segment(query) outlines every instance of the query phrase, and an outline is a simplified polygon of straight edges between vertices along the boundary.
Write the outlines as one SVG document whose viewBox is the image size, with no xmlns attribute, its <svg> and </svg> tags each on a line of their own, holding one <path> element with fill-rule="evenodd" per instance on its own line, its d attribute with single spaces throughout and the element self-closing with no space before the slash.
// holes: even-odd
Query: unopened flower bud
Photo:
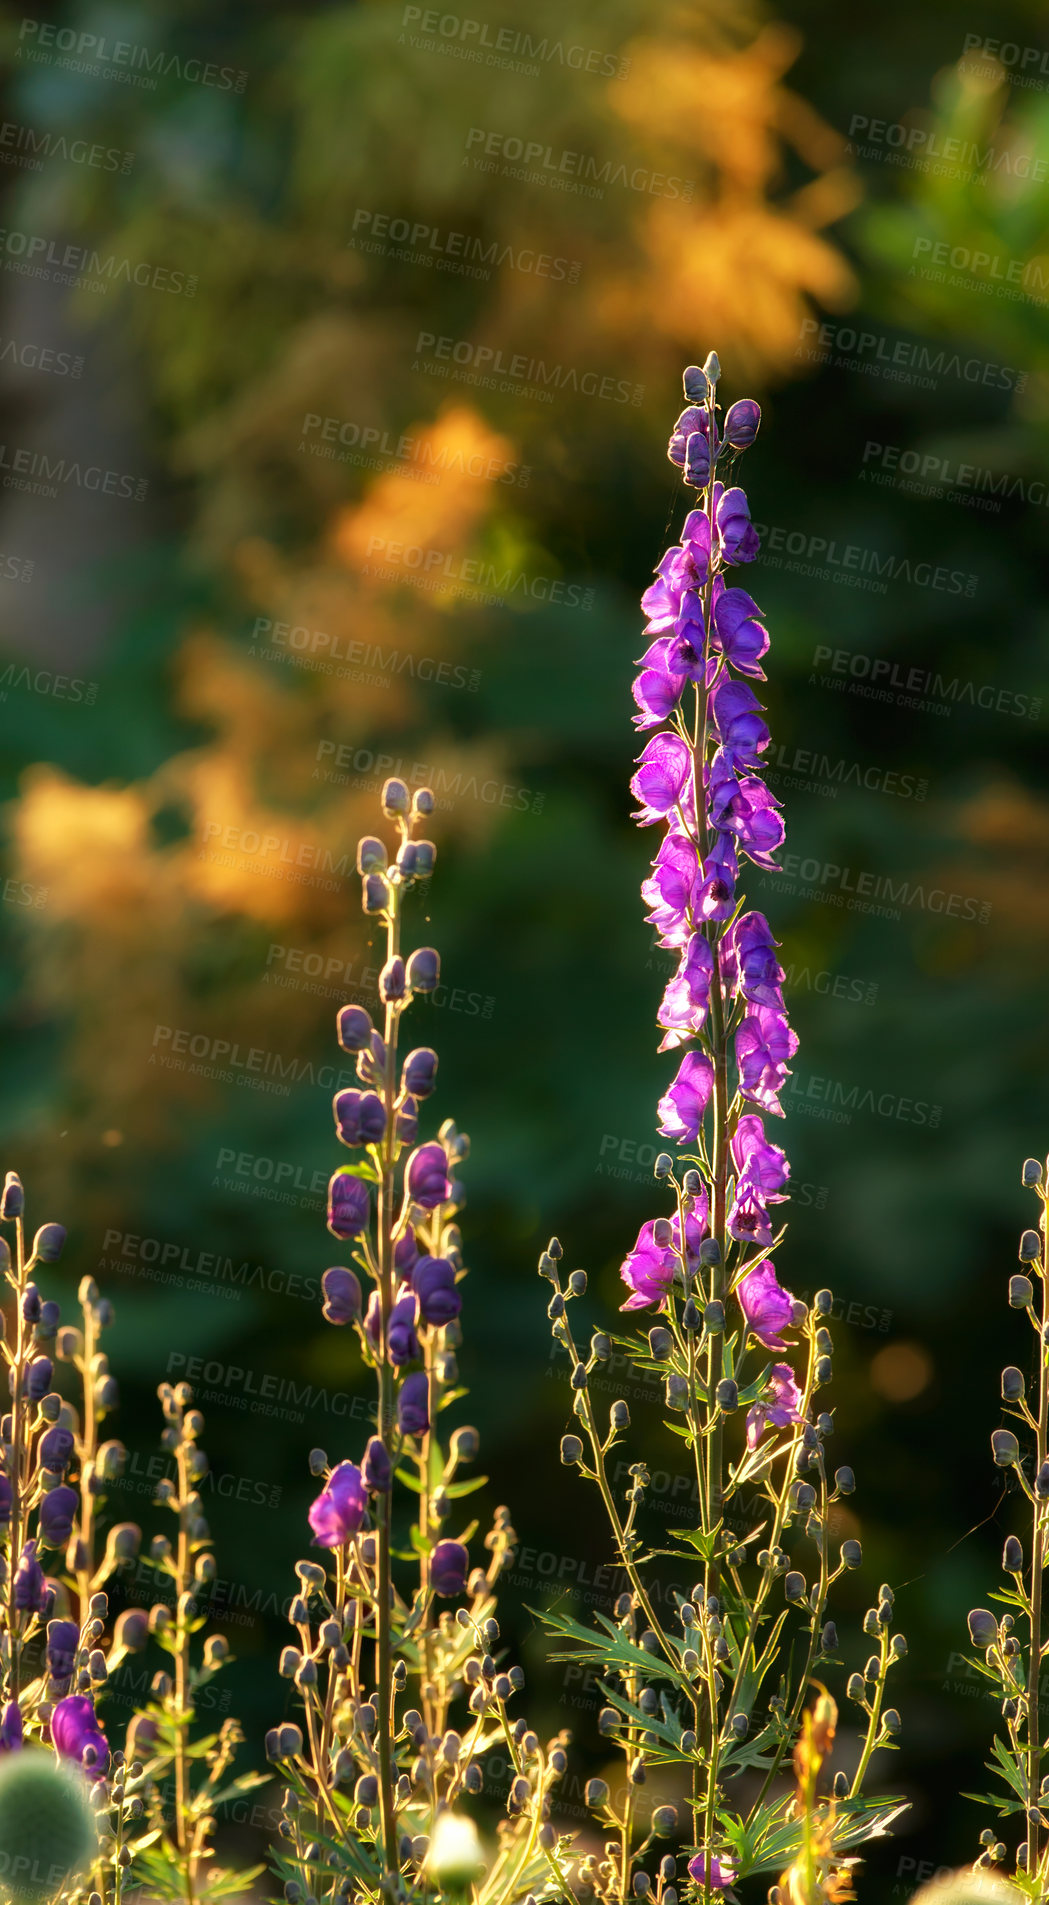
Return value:
<svg viewBox="0 0 1049 1905">
<path fill-rule="evenodd" d="M 726 441 L 734 448 L 743 449 L 752 444 L 758 432 L 761 414 L 759 405 L 753 399 L 740 399 L 733 403 L 725 415 L 723 428 Z"/>
<path fill-rule="evenodd" d="M 998 1429 L 992 1432 L 991 1439 L 993 1460 L 998 1467 L 1007 1468 L 1014 1466 L 1019 1461 L 1019 1448 L 1017 1437 L 1010 1430 Z"/>
<path fill-rule="evenodd" d="M 439 983 L 440 971 L 440 960 L 438 952 L 432 948 L 423 947 L 415 949 L 407 963 L 407 983 L 412 993 L 425 994 L 433 993 Z"/>
<path fill-rule="evenodd" d="M 704 372 L 700 367 L 692 365 L 686 368 L 683 374 L 683 382 L 684 394 L 688 401 L 701 404 L 706 402 L 707 392 L 707 380 Z"/>
<path fill-rule="evenodd" d="M 11 1220 L 22 1216 L 24 1208 L 24 1191 L 17 1173 L 7 1172 L 0 1200 L 0 1219 Z"/>
<path fill-rule="evenodd" d="M 587 1784 L 585 1791 L 585 1803 L 591 1810 L 598 1810 L 607 1805 L 610 1795 L 610 1790 L 607 1782 L 599 1778 L 593 1778 Z"/>
<path fill-rule="evenodd" d="M 704 1322 L 708 1331 L 712 1334 L 722 1334 L 725 1326 L 725 1315 L 723 1302 L 716 1299 L 707 1303 L 704 1312 Z"/>
<path fill-rule="evenodd" d="M 388 858 L 385 844 L 378 838 L 367 836 L 360 839 L 357 846 L 357 872 L 362 875 L 375 871 L 382 871 L 386 869 Z"/>
<path fill-rule="evenodd" d="M 1023 1275 L 1015 1274 L 1009 1278 L 1008 1300 L 1011 1307 L 1022 1310 L 1031 1306 L 1033 1298 L 1033 1287 L 1029 1278 Z"/>
<path fill-rule="evenodd" d="M 1014 1366 L 1008 1366 L 1002 1371 L 1001 1382 L 1001 1395 L 1003 1400 L 1009 1402 L 1017 1402 L 1022 1400 L 1025 1394 L 1025 1379 L 1020 1369 Z"/>
<path fill-rule="evenodd" d="M 688 1408 L 688 1384 L 685 1377 L 671 1372 L 666 1378 L 665 1387 L 665 1396 L 666 1406 L 673 1411 L 682 1412 Z"/>
<path fill-rule="evenodd" d="M 610 1422 L 613 1429 L 618 1430 L 624 1430 L 630 1426 L 629 1408 L 625 1400 L 618 1399 L 611 1405 L 610 1416 Z"/>
<path fill-rule="evenodd" d="M 834 1480 L 836 1489 L 840 1494 L 845 1495 L 853 1493 L 855 1489 L 855 1478 L 853 1470 L 847 1466 L 842 1466 L 835 1471 Z"/>
<path fill-rule="evenodd" d="M 1039 1260 L 1041 1253 L 1041 1243 L 1037 1232 L 1028 1228 L 1022 1234 L 1019 1246 L 1019 1259 L 1023 1262 L 1035 1262 Z"/>
<path fill-rule="evenodd" d="M 577 1435 L 569 1434 L 562 1438 L 560 1448 L 560 1457 L 562 1464 L 569 1466 L 577 1464 L 581 1460 L 583 1452 L 583 1445 L 581 1440 Z"/>
<path fill-rule="evenodd" d="M 648 1330 L 648 1343 L 651 1354 L 658 1360 L 665 1360 L 672 1352 L 674 1340 L 670 1331 L 660 1325 Z"/>
<path fill-rule="evenodd" d="M 1032 1188 L 1041 1183 L 1043 1173 L 1041 1163 L 1035 1159 L 1026 1159 L 1022 1168 L 1022 1185 L 1027 1188 Z"/>
<path fill-rule="evenodd" d="M 853 1570 L 858 1568 L 862 1563 L 862 1548 L 860 1542 L 855 1539 L 847 1539 L 841 1545 L 840 1553 L 842 1562 L 847 1569 Z"/>
<path fill-rule="evenodd" d="M 1002 1566 L 1004 1570 L 1011 1573 L 1020 1573 L 1023 1568 L 1023 1550 L 1020 1542 L 1015 1536 L 1009 1535 L 1004 1542 Z"/>
<path fill-rule="evenodd" d="M 847 1697 L 856 1704 L 864 1704 L 866 1697 L 866 1692 L 864 1678 L 858 1673 L 853 1673 L 849 1678 L 847 1684 Z"/>
<path fill-rule="evenodd" d="M 403 780 L 395 777 L 389 777 L 384 784 L 380 796 L 382 811 L 387 818 L 394 818 L 408 815 L 411 805 L 409 791 Z"/>
<path fill-rule="evenodd" d="M 790 1570 L 784 1578 L 784 1594 L 789 1603 L 802 1599 L 805 1593 L 806 1585 L 804 1577 L 798 1570 Z"/>
<path fill-rule="evenodd" d="M 820 1645 L 823 1653 L 832 1653 L 836 1651 L 838 1646 L 838 1638 L 836 1626 L 833 1621 L 827 1621 L 822 1628 L 820 1639 Z"/>
<path fill-rule="evenodd" d="M 993 1645 L 998 1636 L 998 1626 L 994 1616 L 990 1611 L 982 1608 L 975 1608 L 968 1613 L 967 1620 L 969 1633 L 973 1646 L 984 1649 Z"/>
<path fill-rule="evenodd" d="M 368 1047 L 375 1031 L 369 1013 L 360 1005 L 352 1004 L 342 1007 L 337 1016 L 337 1035 L 340 1046 L 347 1052 L 356 1054 Z"/>
<path fill-rule="evenodd" d="M 656 1180 L 664 1180 L 671 1174 L 673 1167 L 673 1159 L 667 1152 L 660 1152 L 655 1159 L 653 1167 L 653 1174 Z"/>
</svg>

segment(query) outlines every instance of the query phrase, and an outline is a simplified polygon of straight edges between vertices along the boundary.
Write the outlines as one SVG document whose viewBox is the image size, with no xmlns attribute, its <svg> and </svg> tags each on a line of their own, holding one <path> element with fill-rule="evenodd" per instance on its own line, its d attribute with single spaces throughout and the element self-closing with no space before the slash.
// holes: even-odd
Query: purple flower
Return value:
<svg viewBox="0 0 1049 1905">
<path fill-rule="evenodd" d="M 762 1120 L 757 1114 L 749 1113 L 740 1117 L 730 1143 L 730 1153 L 737 1176 L 751 1182 L 767 1202 L 783 1201 L 784 1190 L 790 1174 L 790 1168 L 784 1150 L 766 1140 Z"/>
<path fill-rule="evenodd" d="M 772 1365 L 765 1393 L 765 1399 L 754 1404 L 748 1412 L 746 1420 L 746 1436 L 748 1447 L 754 1449 L 768 1426 L 780 1428 L 802 1421 L 802 1394 L 795 1380 L 793 1370 L 785 1362 Z"/>
<path fill-rule="evenodd" d="M 405 997 L 406 987 L 406 971 L 404 959 L 399 955 L 395 955 L 386 961 L 379 975 L 378 988 L 380 998 L 384 1004 L 399 1002 Z"/>
<path fill-rule="evenodd" d="M 704 920 L 723 921 L 731 918 L 736 906 L 735 882 L 738 876 L 738 857 L 734 837 L 727 833 L 716 833 L 713 846 L 702 866 L 701 876 L 693 895 L 693 905 L 697 914 Z"/>
<path fill-rule="evenodd" d="M 89 1777 L 95 1779 L 103 1777 L 109 1758 L 108 1743 L 98 1720 L 90 1696 L 73 1694 L 59 1701 L 52 1712 L 50 1724 L 52 1741 L 59 1755 L 80 1765 Z"/>
<path fill-rule="evenodd" d="M 337 1015 L 337 1031 L 339 1043 L 346 1052 L 358 1053 L 369 1045 L 374 1032 L 374 1028 L 369 1014 L 362 1006 L 351 1004 L 342 1008 Z"/>
<path fill-rule="evenodd" d="M 780 1351 L 788 1346 L 780 1333 L 791 1325 L 795 1298 L 779 1285 L 774 1266 L 770 1260 L 764 1260 L 748 1272 L 737 1287 L 737 1295 L 747 1326 L 755 1337 L 765 1348 Z"/>
<path fill-rule="evenodd" d="M 752 444 L 758 432 L 761 415 L 760 407 L 755 400 L 742 399 L 734 402 L 725 415 L 723 427 L 726 442 L 736 449 L 743 449 Z"/>
<path fill-rule="evenodd" d="M 713 1855 L 710 1860 L 710 1888 L 715 1891 L 724 1891 L 734 1883 L 736 1876 L 736 1868 L 731 1859 L 725 1856 Z M 688 1864 L 689 1875 L 701 1886 L 705 1885 L 707 1873 L 707 1859 L 703 1853 L 698 1853 Z"/>
<path fill-rule="evenodd" d="M 418 1134 L 418 1106 L 416 1100 L 409 1095 L 400 1100 L 396 1108 L 395 1121 L 395 1133 L 399 1144 L 413 1144 Z"/>
<path fill-rule="evenodd" d="M 451 1198 L 451 1185 L 448 1175 L 446 1154 L 442 1145 L 434 1140 L 414 1150 L 409 1158 L 406 1173 L 406 1188 L 410 1200 L 425 1210 L 433 1210 Z"/>
<path fill-rule="evenodd" d="M 29 1400 L 39 1402 L 49 1391 L 51 1387 L 53 1368 L 51 1360 L 45 1356 L 39 1356 L 30 1361 L 26 1374 L 26 1393 Z"/>
<path fill-rule="evenodd" d="M 397 1397 L 397 1422 L 402 1433 L 408 1435 L 423 1435 L 429 1428 L 429 1378 L 424 1370 L 407 1375 L 403 1380 Z"/>
<path fill-rule="evenodd" d="M 337 1093 L 333 1100 L 333 1111 L 338 1135 L 341 1141 L 349 1146 L 371 1145 L 379 1143 L 386 1133 L 386 1112 L 382 1099 L 373 1091 L 362 1092 L 355 1089 L 347 1089 Z"/>
<path fill-rule="evenodd" d="M 418 1300 L 419 1313 L 423 1321 L 429 1324 L 442 1326 L 460 1314 L 462 1303 L 461 1295 L 456 1285 L 456 1272 L 452 1263 L 442 1258 L 424 1257 L 419 1260 L 412 1275 L 412 1285 Z"/>
<path fill-rule="evenodd" d="M 6 1474 L 0 1471 L 0 1527 L 8 1525 L 10 1520 L 12 1504 L 12 1492 L 10 1482 Z"/>
<path fill-rule="evenodd" d="M 642 730 L 657 726 L 667 720 L 680 699 L 688 677 L 687 670 L 680 663 L 679 637 L 667 636 L 658 638 L 647 650 L 641 661 L 642 671 L 634 681 L 632 691 L 639 711 L 633 718 L 635 727 Z"/>
<path fill-rule="evenodd" d="M 709 1200 L 706 1188 L 702 1184 L 696 1193 L 686 1196 L 683 1201 L 685 1212 L 685 1246 L 686 1268 L 693 1275 L 698 1264 L 700 1246 L 707 1234 L 709 1218 Z M 681 1245 L 680 1217 L 676 1213 L 671 1220 L 671 1230 L 674 1250 L 680 1257 Z"/>
<path fill-rule="evenodd" d="M 35 1539 L 25 1542 L 17 1565 L 14 1588 L 16 1608 L 22 1611 L 42 1612 L 46 1596 L 46 1583 L 43 1570 L 37 1558 L 37 1543 Z"/>
<path fill-rule="evenodd" d="M 323 1273 L 321 1284 L 324 1300 L 322 1313 L 325 1320 L 336 1325 L 342 1325 L 352 1322 L 361 1315 L 362 1294 L 359 1280 L 353 1271 L 343 1266 L 332 1266 Z"/>
<path fill-rule="evenodd" d="M 387 1336 L 388 1353 L 390 1362 L 397 1366 L 419 1359 L 421 1353 L 415 1327 L 417 1314 L 417 1300 L 414 1290 L 410 1290 L 395 1300 L 390 1312 Z"/>
<path fill-rule="evenodd" d="M 641 886 L 641 896 L 650 909 L 647 920 L 659 936 L 658 943 L 664 947 L 682 946 L 690 933 L 688 913 L 699 870 L 699 858 L 695 845 L 687 836 L 672 830 L 665 837 L 653 862 L 653 874 Z"/>
<path fill-rule="evenodd" d="M 49 1672 L 54 1680 L 63 1680 L 69 1678 L 73 1672 L 79 1644 L 79 1629 L 76 1622 L 68 1619 L 57 1619 L 49 1622 L 47 1627 L 46 1658 Z"/>
<path fill-rule="evenodd" d="M 631 791 L 642 804 L 631 817 L 643 825 L 649 825 L 663 818 L 683 802 L 691 780 L 691 753 L 683 739 L 676 734 L 663 732 L 651 737 L 639 759 L 638 773 L 630 781 Z"/>
<path fill-rule="evenodd" d="M 440 969 L 440 960 L 438 952 L 434 948 L 421 947 L 415 949 L 409 958 L 407 968 L 407 982 L 410 989 L 418 993 L 432 993 L 439 983 Z"/>
<path fill-rule="evenodd" d="M 410 1280 L 415 1265 L 419 1258 L 419 1250 L 415 1230 L 409 1225 L 397 1239 L 394 1246 L 394 1266 L 401 1279 Z"/>
<path fill-rule="evenodd" d="M 401 1090 L 421 1101 L 430 1096 L 435 1088 L 438 1063 L 437 1053 L 430 1048 L 416 1048 L 408 1054 L 404 1062 L 401 1080 Z"/>
<path fill-rule="evenodd" d="M 317 1544 L 326 1548 L 340 1547 L 361 1528 L 366 1506 L 366 1495 L 360 1469 L 348 1461 L 343 1461 L 333 1470 L 320 1494 L 308 1509 L 308 1519 Z"/>
<path fill-rule="evenodd" d="M 657 1023 L 666 1031 L 659 1050 L 673 1049 L 701 1030 L 707 1016 L 714 965 L 713 954 L 708 942 L 702 934 L 693 934 L 682 952 L 677 972 L 667 985 L 657 1015 Z"/>
<path fill-rule="evenodd" d="M 40 1503 L 38 1519 L 40 1538 L 44 1545 L 54 1548 L 64 1548 L 72 1535 L 73 1523 L 79 1504 L 79 1494 L 66 1484 L 59 1484 L 44 1495 Z"/>
<path fill-rule="evenodd" d="M 51 1429 L 46 1429 L 40 1438 L 39 1455 L 44 1467 L 58 1471 L 69 1466 L 74 1448 L 72 1437 L 72 1429 L 67 1429 L 64 1423 L 55 1423 Z M 8 1481 L 8 1511 L 10 1511 L 11 1495 L 11 1487 Z"/>
<path fill-rule="evenodd" d="M 0 1719 L 0 1754 L 21 1750 L 23 1742 L 23 1728 L 21 1711 L 17 1701 L 11 1700 L 4 1705 Z"/>
<path fill-rule="evenodd" d="M 757 865 L 775 868 L 771 855 L 783 842 L 785 829 L 778 810 L 781 804 L 762 781 L 751 775 L 737 774 L 720 748 L 710 765 L 707 791 L 708 811 L 711 825 L 737 835 L 740 846 Z"/>
<path fill-rule="evenodd" d="M 463 1592 L 469 1565 L 468 1549 L 462 1543 L 452 1540 L 441 1540 L 436 1545 L 430 1559 L 430 1585 L 435 1593 L 447 1599 Z"/>
<path fill-rule="evenodd" d="M 797 1050 L 797 1040 L 782 1010 L 758 1006 L 744 1017 L 735 1035 L 735 1049 L 741 1092 L 765 1111 L 780 1116 L 784 1115 L 778 1096 L 790 1074 L 786 1062 Z"/>
<path fill-rule="evenodd" d="M 375 1435 L 369 1438 L 363 1457 L 361 1471 L 364 1485 L 371 1492 L 384 1495 L 390 1491 L 393 1472 L 391 1459 L 385 1444 L 380 1436 Z"/>
<path fill-rule="evenodd" d="M 340 1240 L 350 1239 L 361 1234 L 367 1226 L 370 1207 L 368 1184 L 344 1169 L 335 1173 L 329 1181 L 327 1227 Z"/>
<path fill-rule="evenodd" d="M 659 1134 L 680 1145 L 696 1141 L 713 1087 L 713 1067 L 710 1060 L 702 1052 L 690 1051 L 683 1057 L 675 1079 L 656 1107 L 663 1122 L 659 1126 Z"/>
<path fill-rule="evenodd" d="M 760 766 L 760 754 L 768 745 L 770 737 L 768 728 L 759 711 L 761 705 L 748 683 L 727 679 L 712 693 L 711 702 L 715 725 L 725 760 L 734 768 L 747 765 Z"/>
<path fill-rule="evenodd" d="M 632 1293 L 620 1307 L 623 1311 L 631 1311 L 662 1302 L 672 1289 L 675 1276 L 681 1269 L 679 1252 L 669 1241 L 662 1244 L 656 1241 L 655 1232 L 657 1224 L 665 1228 L 668 1238 L 671 1232 L 664 1219 L 651 1220 L 642 1226 L 633 1249 L 624 1260 L 620 1269 L 621 1277 Z"/>
<path fill-rule="evenodd" d="M 676 422 L 668 444 L 667 457 L 678 467 L 686 471 L 686 479 L 693 487 L 702 487 L 708 480 L 711 460 L 709 434 L 710 417 L 707 408 L 691 405 L 682 411 Z M 692 449 L 692 438 L 699 436 L 699 445 Z M 714 453 L 716 457 L 718 446 L 715 429 Z"/>
<path fill-rule="evenodd" d="M 776 945 L 767 920 L 760 913 L 752 912 L 743 915 L 723 937 L 720 948 L 720 968 L 723 982 L 734 995 L 742 994 L 752 1004 L 783 1010 L 782 985 L 784 973 L 775 958 L 773 949 Z"/>
<path fill-rule="evenodd" d="M 756 1187 L 745 1179 L 737 1184 L 733 1202 L 727 1217 L 727 1227 L 730 1235 L 741 1243 L 769 1247 L 773 1240 L 773 1233 L 768 1213 L 760 1193 Z"/>
<path fill-rule="evenodd" d="M 731 563 L 748 562 L 754 560 L 760 549 L 759 539 L 750 521 L 749 507 L 745 492 L 740 488 L 723 489 L 722 484 L 715 484 L 715 526 L 720 542 L 722 555 L 725 561 Z"/>
</svg>

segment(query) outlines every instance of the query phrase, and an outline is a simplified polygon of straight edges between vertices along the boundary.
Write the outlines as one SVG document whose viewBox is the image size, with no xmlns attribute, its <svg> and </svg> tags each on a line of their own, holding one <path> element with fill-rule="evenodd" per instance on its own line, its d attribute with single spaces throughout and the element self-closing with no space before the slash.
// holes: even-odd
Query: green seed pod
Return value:
<svg viewBox="0 0 1049 1905">
<path fill-rule="evenodd" d="M 85 1779 L 45 1750 L 27 1748 L 4 1756 L 0 1764 L 0 1882 L 15 1900 L 49 1900 L 65 1883 L 69 1875 L 82 1873 L 96 1854 L 96 1835 Z"/>
</svg>

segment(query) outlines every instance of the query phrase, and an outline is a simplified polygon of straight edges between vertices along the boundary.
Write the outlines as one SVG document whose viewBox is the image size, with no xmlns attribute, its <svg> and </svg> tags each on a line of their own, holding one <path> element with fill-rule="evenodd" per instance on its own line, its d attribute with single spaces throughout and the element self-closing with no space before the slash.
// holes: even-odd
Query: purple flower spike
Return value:
<svg viewBox="0 0 1049 1905">
<path fill-rule="evenodd" d="M 332 1234 L 342 1241 L 360 1235 L 367 1226 L 370 1208 L 369 1190 L 365 1182 L 346 1171 L 334 1173 L 329 1183 L 327 1225 Z"/>
<path fill-rule="evenodd" d="M 397 1421 L 401 1432 L 406 1435 L 423 1435 L 429 1428 L 429 1379 L 425 1371 L 411 1373 L 404 1378 L 397 1399 Z"/>
<path fill-rule="evenodd" d="M 657 1106 L 662 1121 L 658 1132 L 679 1146 L 696 1140 L 712 1092 L 714 1075 L 712 1063 L 703 1053 L 692 1051 L 684 1056 L 675 1079 Z"/>
<path fill-rule="evenodd" d="M 639 759 L 638 773 L 630 781 L 631 790 L 641 804 L 632 817 L 642 825 L 650 825 L 670 814 L 684 798 L 689 781 L 691 754 L 686 744 L 677 734 L 659 733 L 650 740 Z"/>
<path fill-rule="evenodd" d="M 802 1393 L 795 1380 L 793 1370 L 785 1362 L 772 1365 L 764 1399 L 754 1404 L 748 1412 L 746 1422 L 746 1438 L 749 1449 L 756 1447 L 767 1427 L 781 1428 L 802 1421 Z"/>
<path fill-rule="evenodd" d="M 323 1273 L 321 1284 L 324 1300 L 322 1313 L 325 1320 L 336 1325 L 344 1325 L 353 1322 L 360 1316 L 362 1307 L 362 1294 L 359 1280 L 353 1271 L 343 1266 L 332 1266 Z"/>
<path fill-rule="evenodd" d="M 386 1114 L 383 1102 L 376 1092 L 347 1089 L 338 1093 L 333 1100 L 333 1110 L 337 1132 L 341 1141 L 350 1147 L 377 1144 L 384 1138 L 386 1127 Z"/>
<path fill-rule="evenodd" d="M 79 1507 L 79 1494 L 66 1484 L 60 1484 L 44 1495 L 39 1508 L 39 1527 L 40 1537 L 45 1546 L 64 1549 L 71 1537 L 75 1515 Z"/>
<path fill-rule="evenodd" d="M 748 1327 L 759 1343 L 769 1349 L 781 1351 L 788 1347 L 780 1332 L 791 1326 L 795 1297 L 779 1285 L 774 1266 L 770 1260 L 764 1260 L 747 1273 L 738 1286 L 736 1293 Z"/>
<path fill-rule="evenodd" d="M 89 1778 L 97 1779 L 103 1776 L 109 1761 L 109 1746 L 96 1715 L 92 1700 L 86 1695 L 70 1695 L 57 1703 L 51 1716 L 51 1737 L 58 1754 L 82 1767 Z"/>
<path fill-rule="evenodd" d="M 0 1719 L 0 1754 L 12 1752 L 20 1750 L 23 1744 L 23 1727 L 21 1711 L 17 1701 L 11 1700 L 4 1705 Z"/>
<path fill-rule="evenodd" d="M 464 1590 L 469 1564 L 468 1550 L 462 1543 L 452 1540 L 441 1540 L 436 1545 L 430 1559 L 430 1585 L 437 1595 L 448 1598 L 461 1594 Z"/>
<path fill-rule="evenodd" d="M 405 1178 L 408 1198 L 425 1210 L 433 1210 L 451 1198 L 451 1184 L 448 1176 L 447 1159 L 443 1146 L 434 1140 L 415 1150 L 409 1158 Z"/>
<path fill-rule="evenodd" d="M 419 1260 L 412 1275 L 412 1285 L 417 1297 L 420 1317 L 426 1323 L 442 1327 L 461 1313 L 462 1297 L 456 1285 L 456 1272 L 452 1263 L 442 1258 L 425 1257 Z"/>
<path fill-rule="evenodd" d="M 308 1519 L 317 1544 L 326 1548 L 340 1547 L 361 1528 L 366 1507 L 366 1494 L 360 1468 L 345 1460 L 333 1470 L 323 1490 L 308 1510 Z"/>
</svg>

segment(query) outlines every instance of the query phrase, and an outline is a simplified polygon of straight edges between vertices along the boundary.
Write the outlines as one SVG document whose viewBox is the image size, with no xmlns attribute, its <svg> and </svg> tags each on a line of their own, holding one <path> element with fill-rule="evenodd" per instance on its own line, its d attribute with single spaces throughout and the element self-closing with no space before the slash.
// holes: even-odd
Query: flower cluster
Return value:
<svg viewBox="0 0 1049 1905">
<path fill-rule="evenodd" d="M 339 1044 L 356 1058 L 358 1084 L 335 1095 L 335 1135 L 352 1155 L 329 1180 L 328 1227 L 350 1259 L 322 1274 L 324 1320 L 352 1330 L 375 1384 L 374 1433 L 332 1464 L 324 1450 L 313 1450 L 309 1467 L 321 1485 L 307 1513 L 318 1558 L 297 1562 L 298 1589 L 288 1609 L 295 1640 L 283 1650 L 279 1668 L 301 1701 L 302 1720 L 272 1727 L 265 1746 L 286 1779 L 276 1861 L 289 1905 L 317 1897 L 386 1901 L 400 1897 L 433 1898 L 475 1883 L 479 1901 L 562 1894 L 563 1840 L 550 1819 L 554 1792 L 568 1764 L 562 1735 L 546 1743 L 508 1709 L 525 1679 L 519 1666 L 501 1660 L 494 1588 L 516 1541 L 506 1508 L 498 1508 L 484 1542 L 486 1564 L 470 1555 L 477 1524 L 460 1525 L 460 1502 L 485 1482 L 463 1473 L 478 1454 L 478 1433 L 465 1425 L 442 1437 L 442 1415 L 461 1393 L 458 1368 L 465 1269 L 457 1217 L 466 1197 L 459 1175 L 470 1145 L 450 1119 L 420 1143 L 420 1107 L 436 1092 L 438 1054 L 425 1044 L 400 1054 L 401 1018 L 439 984 L 440 958 L 429 946 L 402 953 L 401 930 L 412 897 L 432 874 L 436 849 L 416 831 L 434 809 L 433 794 L 391 778 L 382 790 L 382 812 L 398 831 L 394 857 L 375 836 L 358 843 L 364 911 L 386 935 L 386 957 L 379 977 L 380 1027 L 361 1004 L 349 1003 L 336 1016 Z M 464 1801 L 486 1790 L 485 1756 L 498 1743 L 513 1767 L 497 1848 L 489 1861 Z"/>
<path fill-rule="evenodd" d="M 851 1471 L 827 1460 L 834 1416 L 815 1407 L 815 1392 L 832 1379 L 831 1292 L 817 1292 L 811 1311 L 781 1284 L 775 1262 L 791 1169 L 766 1120 L 783 1117 L 782 1094 L 797 1043 L 785 1011 L 776 939 L 764 914 L 749 909 L 741 886 L 747 863 L 772 870 L 785 833 L 779 803 L 761 775 L 770 734 L 757 693 L 771 641 L 759 603 L 730 574 L 759 554 L 745 493 L 732 479 L 737 458 L 758 435 L 759 405 L 745 398 L 721 414 L 716 356 L 684 373 L 686 404 L 671 433 L 667 454 L 697 498 L 642 599 L 647 643 L 633 687 L 636 727 L 648 735 L 631 782 L 637 824 L 664 830 L 641 892 L 657 944 L 677 958 L 656 1014 L 661 1051 L 677 1054 L 677 1071 L 658 1102 L 659 1132 L 675 1149 L 657 1156 L 654 1176 L 674 1193 L 673 1211 L 646 1221 L 621 1267 L 626 1312 L 649 1312 L 648 1334 L 622 1342 L 643 1384 L 661 1383 L 673 1430 L 694 1462 L 698 1524 L 671 1537 L 698 1568 L 690 1598 L 665 1587 L 657 1573 L 667 1534 L 649 1548 L 640 1532 L 651 1478 L 645 1462 L 630 1463 L 625 1503 L 615 1497 L 607 1458 L 630 1424 L 626 1400 L 613 1403 L 607 1428 L 599 1423 L 590 1378 L 612 1355 L 611 1338 L 599 1330 L 581 1352 L 568 1313 L 587 1281 L 577 1270 L 562 1284 L 559 1242 L 552 1240 L 539 1266 L 554 1288 L 548 1311 L 555 1341 L 570 1357 L 573 1412 L 583 1433 L 564 1436 L 561 1459 L 597 1484 L 629 1587 L 598 1630 L 554 1610 L 546 1618 L 571 1658 L 586 1661 L 610 1693 L 599 1731 L 622 1750 L 626 1775 L 616 1797 L 605 1779 L 592 1782 L 591 1803 L 607 1833 L 605 1858 L 583 1861 L 581 1880 L 602 1901 L 623 1898 L 632 1867 L 637 1895 L 675 1893 L 675 1857 L 665 1853 L 652 1880 L 643 1861 L 657 1838 L 684 1836 L 688 1885 L 706 1903 L 749 1874 L 778 1871 L 802 1843 L 790 1802 L 769 1794 L 809 1719 L 803 1710 L 812 1675 L 837 1661 L 837 1632 L 824 1617 L 830 1586 L 862 1561 L 859 1541 L 850 1535 L 830 1554 L 830 1511 L 855 1487 Z M 847 1689 L 867 1720 L 856 1777 L 837 1775 L 833 1797 L 808 1809 L 829 1883 L 845 1882 L 847 1848 L 884 1827 L 894 1808 L 860 1793 L 871 1755 L 899 1731 L 899 1716 L 883 1702 L 888 1667 L 906 1651 L 902 1635 L 890 1639 L 894 1598 L 886 1585 L 864 1621 L 880 1648 Z M 644 1831 L 639 1795 L 648 1763 L 678 1762 L 689 1793 L 684 1815 L 657 1805 Z M 734 1782 L 749 1774 L 750 1797 L 734 1801 Z M 762 1706 L 765 1679 L 779 1683 Z"/>
</svg>

